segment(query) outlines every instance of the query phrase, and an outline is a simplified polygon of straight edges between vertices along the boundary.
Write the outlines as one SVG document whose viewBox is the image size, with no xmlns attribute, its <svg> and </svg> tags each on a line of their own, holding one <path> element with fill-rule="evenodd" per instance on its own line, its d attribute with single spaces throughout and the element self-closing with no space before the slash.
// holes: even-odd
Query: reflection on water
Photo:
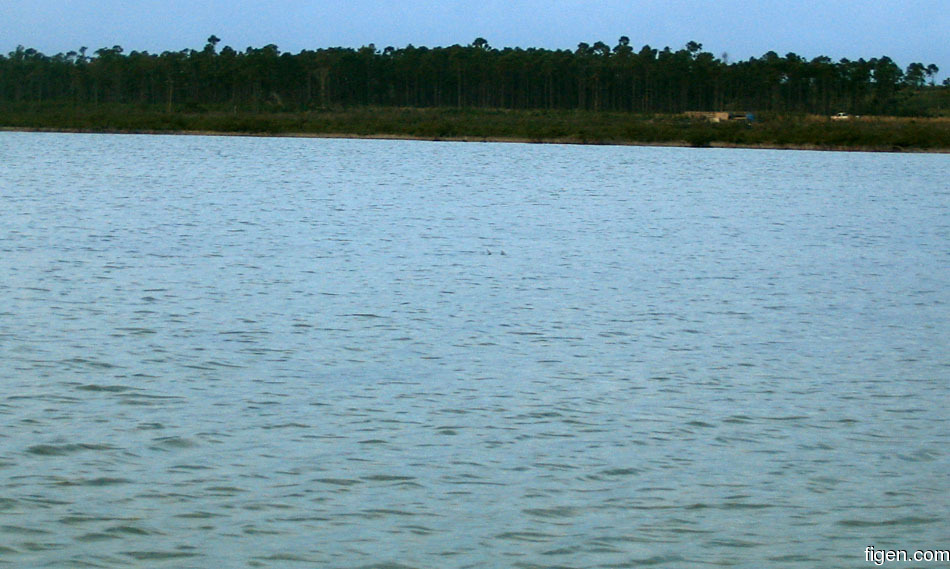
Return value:
<svg viewBox="0 0 950 569">
<path fill-rule="evenodd" d="M 950 219 L 945 156 L 371 141 L 1 133 L 0 138 L 0 386 L 0 565 L 46 567 L 666 567 L 735 565 L 753 567 L 866 566 L 865 548 L 933 549 L 946 546 L 948 446 Z"/>
</svg>

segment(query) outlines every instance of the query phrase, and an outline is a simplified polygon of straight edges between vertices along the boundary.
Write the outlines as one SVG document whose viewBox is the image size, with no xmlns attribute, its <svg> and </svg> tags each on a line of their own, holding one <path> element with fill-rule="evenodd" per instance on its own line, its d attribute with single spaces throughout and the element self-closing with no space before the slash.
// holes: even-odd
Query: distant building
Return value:
<svg viewBox="0 0 950 569">
<path fill-rule="evenodd" d="M 690 111 L 685 113 L 688 117 L 692 118 L 705 119 L 713 123 L 717 123 L 731 121 L 735 121 L 754 122 L 754 114 L 747 112 L 721 111 L 714 112 L 702 111 Z"/>
</svg>

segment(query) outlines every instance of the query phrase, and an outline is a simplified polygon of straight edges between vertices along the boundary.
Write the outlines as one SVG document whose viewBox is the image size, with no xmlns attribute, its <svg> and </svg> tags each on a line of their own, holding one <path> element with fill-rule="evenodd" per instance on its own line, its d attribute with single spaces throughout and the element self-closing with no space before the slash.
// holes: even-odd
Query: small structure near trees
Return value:
<svg viewBox="0 0 950 569">
<path fill-rule="evenodd" d="M 716 123 L 732 121 L 746 122 L 750 123 L 754 121 L 754 114 L 747 112 L 723 111 L 689 111 L 684 114 L 689 117 L 695 119 L 704 119 L 712 123 Z"/>
</svg>

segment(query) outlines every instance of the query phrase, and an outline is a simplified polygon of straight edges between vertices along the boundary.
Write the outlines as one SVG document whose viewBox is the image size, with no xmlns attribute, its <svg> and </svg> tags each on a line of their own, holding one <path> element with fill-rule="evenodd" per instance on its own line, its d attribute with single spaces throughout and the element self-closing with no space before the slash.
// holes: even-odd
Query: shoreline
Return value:
<svg viewBox="0 0 950 569">
<path fill-rule="evenodd" d="M 742 144 L 714 140 L 700 146 L 686 141 L 652 141 L 582 140 L 570 137 L 538 138 L 512 136 L 431 136 L 383 133 L 370 134 L 309 132 L 254 132 L 203 130 L 120 129 L 106 128 L 58 128 L 54 127 L 0 126 L 0 132 L 15 132 L 87 134 L 148 135 L 188 136 L 220 136 L 274 138 L 307 138 L 373 140 L 396 140 L 442 142 L 543 144 L 583 145 L 590 146 L 627 146 L 650 147 L 779 150 L 849 152 L 936 154 L 950 154 L 950 148 L 923 148 L 888 146 L 801 144 L 755 143 Z"/>
</svg>

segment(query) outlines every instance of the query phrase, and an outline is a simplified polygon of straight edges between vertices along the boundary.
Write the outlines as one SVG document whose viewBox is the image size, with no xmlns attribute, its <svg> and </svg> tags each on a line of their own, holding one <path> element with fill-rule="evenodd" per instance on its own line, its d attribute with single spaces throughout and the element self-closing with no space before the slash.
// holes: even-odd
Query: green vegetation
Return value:
<svg viewBox="0 0 950 569">
<path fill-rule="evenodd" d="M 896 149 L 950 149 L 950 85 L 934 85 L 937 66 L 912 63 L 904 71 L 887 57 L 834 62 L 825 56 L 807 60 L 792 53 L 782 57 L 774 53 L 733 63 L 703 51 L 701 44 L 690 42 L 681 50 L 642 48 L 636 52 L 624 36 L 613 49 L 601 42 L 579 45 L 576 51 L 490 47 L 481 37 L 470 45 L 441 48 L 333 48 L 289 54 L 272 45 L 239 52 L 229 47 L 218 50 L 219 39 L 212 35 L 203 50 L 126 54 L 121 47 L 103 48 L 88 56 L 85 49 L 49 57 L 26 47 L 0 58 L 0 127 L 69 130 L 153 132 L 207 131 L 220 133 L 346 135 L 613 143 L 631 143 Z M 687 111 L 730 110 L 755 113 L 755 120 L 709 122 L 709 117 Z M 864 116 L 832 121 L 828 116 L 840 111 Z"/>
<path fill-rule="evenodd" d="M 198 132 L 236 134 L 396 137 L 431 139 L 496 140 L 605 144 L 669 144 L 699 146 L 754 146 L 837 149 L 856 148 L 875 150 L 950 150 L 950 119 L 880 118 L 870 117 L 834 122 L 827 117 L 768 115 L 754 122 L 732 121 L 715 124 L 705 119 L 680 115 L 651 115 L 611 112 L 544 110 L 426 109 L 370 107 L 334 110 L 259 113 L 239 112 L 183 112 L 167 113 L 162 110 L 118 105 L 84 111 L 52 106 L 0 110 L 0 124 L 11 128 L 119 132 Z"/>
</svg>

